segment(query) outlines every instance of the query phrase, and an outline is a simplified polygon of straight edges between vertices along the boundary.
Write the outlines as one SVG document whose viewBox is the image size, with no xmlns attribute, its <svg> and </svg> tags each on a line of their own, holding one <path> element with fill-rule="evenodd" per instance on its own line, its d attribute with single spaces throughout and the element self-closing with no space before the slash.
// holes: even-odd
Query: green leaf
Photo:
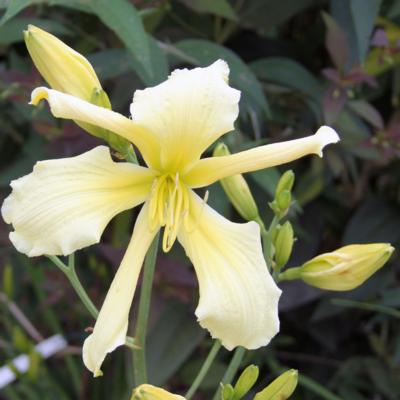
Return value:
<svg viewBox="0 0 400 400">
<path fill-rule="evenodd" d="M 177 42 L 176 47 L 184 53 L 198 62 L 200 66 L 207 66 L 219 59 L 223 59 L 228 63 L 231 72 L 230 79 L 232 86 L 237 88 L 242 91 L 241 104 L 241 110 L 252 111 L 267 117 L 270 115 L 269 107 L 260 83 L 250 68 L 246 65 L 242 59 L 229 49 L 206 40 L 192 39 Z"/>
<path fill-rule="evenodd" d="M 147 347 L 147 359 L 150 382 L 156 385 L 161 385 L 172 376 L 187 359 L 191 354 L 200 341 L 204 338 L 205 331 L 200 328 L 193 315 L 185 306 L 175 301 L 171 301 L 166 307 L 149 335 Z"/>
<path fill-rule="evenodd" d="M 385 242 L 393 243 L 400 242 L 400 211 L 398 206 L 386 200 L 377 198 L 373 198 L 366 201 L 358 208 L 349 222 L 346 228 L 343 239 L 343 244 L 360 243 Z"/>
<path fill-rule="evenodd" d="M 231 20 L 236 21 L 238 18 L 235 12 L 230 3 L 226 0 L 182 0 L 183 3 L 188 7 L 200 13 L 208 13 L 223 17 Z"/>
<path fill-rule="evenodd" d="M 292 59 L 281 57 L 270 57 L 260 59 L 251 63 L 250 67 L 257 77 L 268 82 L 271 82 L 300 92 L 311 97 L 319 102 L 322 92 L 322 88 L 318 80 L 305 68 L 300 64 Z"/>
<path fill-rule="evenodd" d="M 0 25 L 4 24 L 7 21 L 12 18 L 25 8 L 31 5 L 34 2 L 31 0 L 12 0 L 14 1 L 9 1 L 9 4 L 4 15 L 3 16 L 0 21 Z"/>
<path fill-rule="evenodd" d="M 160 49 L 154 40 L 145 32 L 142 21 L 135 7 L 126 0 L 116 0 L 112 2 L 105 0 L 92 0 L 91 4 L 93 12 L 98 16 L 105 25 L 113 31 L 119 37 L 131 54 L 133 66 L 135 70 L 142 80 L 148 85 L 154 85 L 166 79 L 167 75 L 167 65 L 165 56 Z"/>
<path fill-rule="evenodd" d="M 275 0 L 247 0 L 243 9 L 239 14 L 239 23 L 244 26 L 251 29 L 255 29 L 261 33 L 266 33 L 275 27 L 286 21 L 293 16 L 305 9 L 322 1 L 319 0 L 279 0 L 279 3 Z"/>
<path fill-rule="evenodd" d="M 364 62 L 370 41 L 370 36 L 372 32 L 376 18 L 378 14 L 381 2 L 381 0 L 331 0 L 331 12 L 333 17 L 339 24 L 346 33 L 350 49 L 351 64 L 360 64 Z"/>
<path fill-rule="evenodd" d="M 93 66 L 100 81 L 108 79 L 114 78 L 122 74 L 127 72 L 131 69 L 129 56 L 126 50 L 122 49 L 108 49 L 103 51 L 97 52 L 92 54 L 87 57 L 89 61 Z"/>
<path fill-rule="evenodd" d="M 9 0 L 7 9 L 0 21 L 0 26 L 12 18 L 24 9 L 30 6 L 43 4 L 51 6 L 63 6 L 65 7 L 80 10 L 78 11 L 90 12 L 89 4 L 91 0 Z"/>
<path fill-rule="evenodd" d="M 23 30 L 25 30 L 28 24 L 32 24 L 41 28 L 56 35 L 70 35 L 73 33 L 68 29 L 66 28 L 59 22 L 46 19 L 30 18 L 15 18 L 1 25 L 0 26 L 0 45 L 9 45 L 15 43 L 24 41 L 23 34 Z"/>
</svg>

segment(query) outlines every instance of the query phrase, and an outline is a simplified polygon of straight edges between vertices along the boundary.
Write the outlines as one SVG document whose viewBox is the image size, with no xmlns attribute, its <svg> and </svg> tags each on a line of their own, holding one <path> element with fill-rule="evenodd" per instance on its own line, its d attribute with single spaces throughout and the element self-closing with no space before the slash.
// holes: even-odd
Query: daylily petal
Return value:
<svg viewBox="0 0 400 400">
<path fill-rule="evenodd" d="M 75 157 L 37 162 L 32 173 L 11 182 L 12 192 L 6 199 L 1 209 L 3 219 L 14 226 L 15 231 L 10 233 L 10 239 L 16 248 L 29 256 L 48 255 L 66 255 L 84 247 L 98 242 L 105 227 L 112 217 L 122 211 L 138 205 L 145 200 L 150 191 L 154 174 L 150 169 L 127 163 L 116 163 L 112 161 L 108 147 L 100 146 L 81 155 Z"/>
<path fill-rule="evenodd" d="M 148 206 L 146 202 L 137 218 L 132 237 L 120 266 L 114 278 L 101 309 L 92 333 L 85 341 L 83 347 L 83 360 L 87 368 L 92 371 L 95 377 L 102 375 L 100 368 L 107 353 L 111 352 L 120 345 L 124 344 L 128 326 L 129 313 L 138 278 L 144 258 L 149 247 L 159 228 L 154 229 L 150 229 L 148 222 Z"/>
<path fill-rule="evenodd" d="M 190 226 L 182 227 L 178 235 L 178 239 L 185 249 L 186 253 L 194 265 L 199 282 L 200 290 L 200 300 L 196 312 L 200 325 L 210 331 L 212 337 L 220 339 L 223 345 L 230 350 L 237 346 L 241 346 L 252 349 L 267 345 L 279 329 L 278 308 L 278 302 L 281 292 L 274 282 L 268 271 L 262 252 L 259 227 L 257 223 L 252 222 L 241 224 L 230 222 L 207 205 L 195 194 L 191 191 L 190 200 Z"/>
<path fill-rule="evenodd" d="M 322 126 L 314 135 L 299 139 L 272 144 L 262 146 L 227 156 L 213 157 L 203 159 L 197 162 L 193 167 L 182 179 L 191 187 L 196 188 L 206 186 L 216 181 L 229 176 L 258 170 L 290 162 L 306 155 L 311 154 L 316 154 L 322 157 L 322 149 L 329 144 L 338 142 L 340 139 L 336 132 L 331 128 L 327 126 Z"/>
<path fill-rule="evenodd" d="M 219 137 L 229 131 L 233 130 L 233 124 L 238 115 L 238 104 L 240 96 L 240 92 L 228 86 L 229 67 L 224 61 L 220 60 L 206 68 L 174 70 L 168 80 L 154 87 L 136 91 L 131 108 L 132 120 L 150 131 L 160 144 L 162 168 L 174 171 L 180 171 L 199 159 L 203 151 Z"/>
<path fill-rule="evenodd" d="M 91 124 L 106 129 L 119 135 L 130 141 L 138 147 L 148 165 L 154 167 L 158 167 L 159 153 L 159 145 L 152 134 L 142 127 L 120 114 L 102 107 L 97 106 L 88 102 L 68 94 L 44 87 L 38 87 L 31 94 L 31 104 L 36 105 L 45 98 L 49 103 L 52 114 L 58 118 L 71 119 L 76 121 Z"/>
</svg>

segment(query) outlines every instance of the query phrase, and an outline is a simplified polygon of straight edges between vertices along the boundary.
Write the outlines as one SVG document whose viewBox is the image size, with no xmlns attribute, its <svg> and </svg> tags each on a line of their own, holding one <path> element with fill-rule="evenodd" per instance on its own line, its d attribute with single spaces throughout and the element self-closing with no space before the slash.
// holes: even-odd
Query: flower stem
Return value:
<svg viewBox="0 0 400 400">
<path fill-rule="evenodd" d="M 83 287 L 76 273 L 75 266 L 75 259 L 74 254 L 71 254 L 68 259 L 68 266 L 63 263 L 57 256 L 47 256 L 67 277 L 78 296 L 92 317 L 96 319 L 99 313 L 99 312 L 89 297 L 87 293 Z M 133 349 L 137 347 L 133 338 L 128 336 L 127 335 L 125 345 Z"/>
<path fill-rule="evenodd" d="M 76 273 L 74 256 L 73 254 L 69 256 L 68 263 L 67 267 L 58 257 L 54 256 L 50 256 L 48 257 L 55 265 L 59 267 L 62 272 L 66 275 L 70 282 L 80 299 L 94 319 L 98 317 L 98 311 L 97 309 L 87 294 L 80 281 Z"/>
<path fill-rule="evenodd" d="M 246 349 L 242 347 L 238 347 L 235 351 L 233 356 L 227 369 L 221 381 L 221 383 L 226 384 L 231 383 L 239 368 L 246 351 Z M 213 398 L 213 400 L 219 400 L 220 392 L 221 388 L 218 388 Z"/>
<path fill-rule="evenodd" d="M 268 269 L 272 272 L 273 270 L 272 243 L 272 239 L 273 233 L 277 226 L 279 222 L 279 218 L 276 216 L 274 216 L 267 231 L 264 224 L 260 217 L 255 220 L 260 226 L 264 257 L 266 261 Z"/>
<path fill-rule="evenodd" d="M 301 271 L 302 267 L 292 267 L 279 274 L 277 278 L 278 282 L 284 281 L 288 281 L 292 280 L 301 279 Z"/>
<path fill-rule="evenodd" d="M 198 388 L 205 377 L 217 354 L 221 346 L 221 342 L 218 340 L 216 340 L 211 348 L 211 349 L 198 374 L 184 397 L 188 400 L 190 400 Z"/>
<path fill-rule="evenodd" d="M 159 234 L 157 234 L 152 243 L 149 249 L 144 263 L 143 276 L 138 314 L 136 322 L 135 335 L 135 343 L 138 348 L 133 350 L 133 369 L 135 384 L 137 386 L 147 382 L 146 349 L 146 335 L 151 299 L 151 294 L 155 267 L 159 241 Z"/>
</svg>

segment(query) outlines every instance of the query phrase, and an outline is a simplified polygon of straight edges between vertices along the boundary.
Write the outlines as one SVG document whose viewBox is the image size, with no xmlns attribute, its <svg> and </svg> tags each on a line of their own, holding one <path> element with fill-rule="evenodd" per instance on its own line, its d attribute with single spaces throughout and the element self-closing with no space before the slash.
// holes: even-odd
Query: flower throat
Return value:
<svg viewBox="0 0 400 400">
<path fill-rule="evenodd" d="M 182 222 L 187 226 L 189 215 L 189 201 L 188 190 L 184 184 L 179 180 L 179 174 L 174 175 L 166 174 L 157 178 L 153 184 L 149 206 L 149 216 L 151 229 L 155 229 L 157 225 L 164 227 L 164 231 L 162 243 L 163 252 L 168 252 L 171 248 L 176 239 L 178 231 Z"/>
</svg>

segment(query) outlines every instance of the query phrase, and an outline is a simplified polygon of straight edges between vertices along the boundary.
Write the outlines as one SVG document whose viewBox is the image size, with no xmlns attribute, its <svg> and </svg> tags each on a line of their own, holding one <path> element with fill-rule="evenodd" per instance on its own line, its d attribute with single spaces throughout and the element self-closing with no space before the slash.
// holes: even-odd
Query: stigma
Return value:
<svg viewBox="0 0 400 400">
<path fill-rule="evenodd" d="M 188 226 L 189 210 L 189 196 L 188 189 L 185 184 L 180 181 L 178 172 L 176 175 L 166 174 L 156 178 L 153 184 L 149 205 L 149 213 L 150 227 L 155 229 L 157 225 L 165 228 L 162 243 L 163 252 L 168 252 L 172 247 L 177 237 L 178 232 L 182 223 Z"/>
</svg>

